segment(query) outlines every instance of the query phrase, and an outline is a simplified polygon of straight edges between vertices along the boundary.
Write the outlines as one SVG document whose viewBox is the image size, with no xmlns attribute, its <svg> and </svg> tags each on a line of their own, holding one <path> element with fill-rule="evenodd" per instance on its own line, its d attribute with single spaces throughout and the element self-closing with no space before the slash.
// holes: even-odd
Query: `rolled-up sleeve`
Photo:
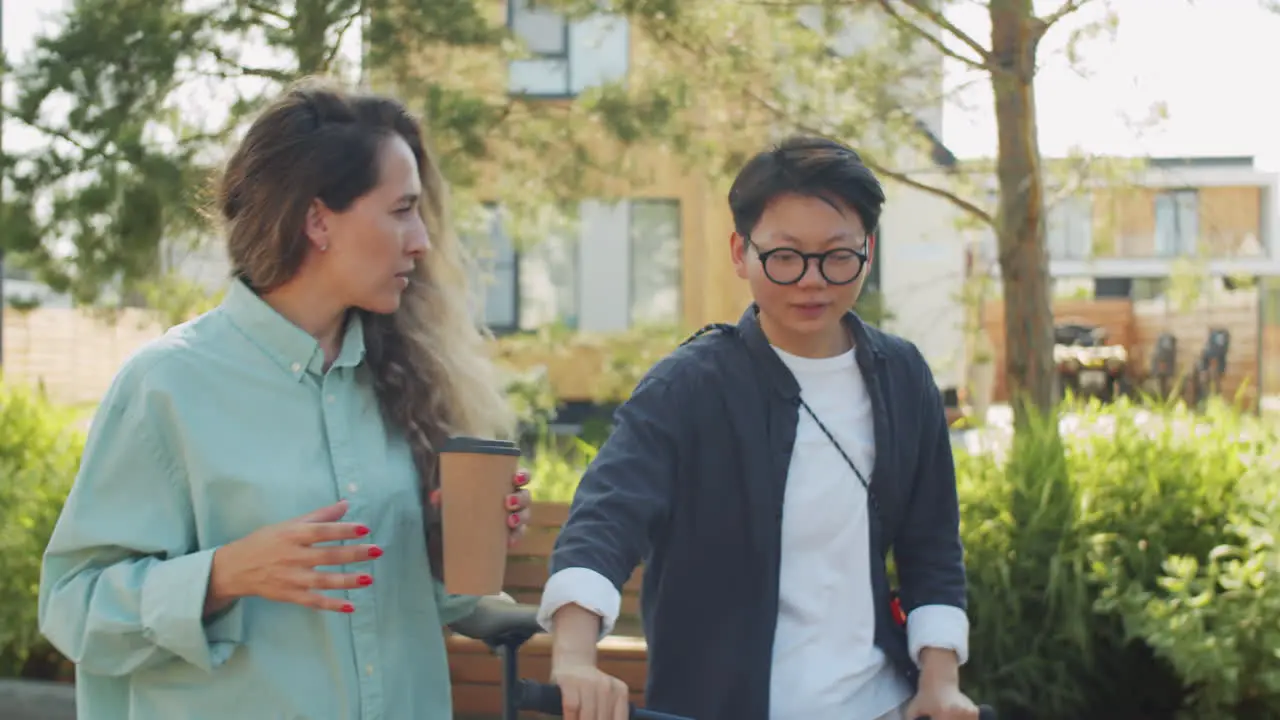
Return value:
<svg viewBox="0 0 1280 720">
<path fill-rule="evenodd" d="M 908 631 L 911 656 L 916 660 L 924 647 L 935 647 L 954 650 L 963 662 L 968 656 L 968 623 L 965 610 L 967 586 L 959 524 L 959 506 L 954 462 L 943 405 L 926 362 L 917 352 L 914 358 L 923 395 L 920 415 L 922 434 L 912 493 L 901 529 L 894 543 L 894 555 L 900 580 L 903 606 L 908 615 Z"/>
<path fill-rule="evenodd" d="M 160 440 L 160 419 L 148 411 L 148 403 L 128 374 L 122 373 L 95 417 L 75 482 L 58 520 L 43 559 L 38 606 L 40 630 L 58 650 L 90 674 L 120 676 L 168 662 L 185 662 L 209 671 L 226 661 L 243 636 L 242 610 L 239 602 L 207 619 L 203 611 L 215 548 L 198 548 L 191 497 L 181 466 Z"/>
<path fill-rule="evenodd" d="M 550 563 L 551 576 L 546 586 L 539 614 L 540 622 L 549 629 L 556 609 L 573 602 L 602 616 L 602 631 L 607 633 L 616 619 L 621 589 L 648 553 L 654 535 L 669 513 L 673 485 L 678 468 L 680 437 L 687 437 L 687 415 L 680 395 L 665 378 L 650 376 L 641 382 L 626 403 L 618 409 L 615 428 L 578 485 L 568 518 L 558 537 Z"/>
</svg>

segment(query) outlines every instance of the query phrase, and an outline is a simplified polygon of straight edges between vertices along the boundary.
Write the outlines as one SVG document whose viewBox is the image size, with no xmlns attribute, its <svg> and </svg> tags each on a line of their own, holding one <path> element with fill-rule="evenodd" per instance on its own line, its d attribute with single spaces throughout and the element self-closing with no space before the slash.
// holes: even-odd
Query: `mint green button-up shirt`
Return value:
<svg viewBox="0 0 1280 720">
<path fill-rule="evenodd" d="M 221 306 L 150 343 L 124 364 L 96 413 L 77 478 L 45 553 L 39 598 L 40 630 L 76 665 L 78 717 L 90 720 L 447 720 L 453 717 L 442 626 L 469 612 L 475 599 L 445 596 L 429 570 L 417 477 L 405 437 L 383 424 L 365 361 L 361 322 L 352 316 L 337 360 L 326 370 L 318 343 L 236 281 Z M 351 504 L 345 519 L 365 523 L 385 555 L 363 564 L 321 570 L 370 573 L 372 587 L 326 592 L 349 600 L 357 610 L 349 615 L 247 597 L 209 620 L 202 616 L 213 551 L 268 524 L 291 519 L 344 498 Z"/>
</svg>

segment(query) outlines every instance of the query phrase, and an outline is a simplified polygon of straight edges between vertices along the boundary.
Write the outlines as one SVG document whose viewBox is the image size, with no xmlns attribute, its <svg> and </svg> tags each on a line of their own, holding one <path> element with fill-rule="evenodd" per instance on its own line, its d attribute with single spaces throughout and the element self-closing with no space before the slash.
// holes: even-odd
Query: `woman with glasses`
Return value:
<svg viewBox="0 0 1280 720">
<path fill-rule="evenodd" d="M 612 628 L 620 608 L 620 589 L 641 561 L 645 566 L 642 605 L 649 657 L 647 707 L 703 720 L 973 720 L 978 710 L 959 690 L 958 668 L 966 660 L 968 633 L 955 475 L 942 401 L 926 361 L 912 343 L 865 325 L 853 311 L 875 251 L 875 232 L 885 198 L 879 183 L 854 150 L 826 138 L 794 137 L 750 159 L 728 195 L 735 226 L 728 248 L 737 274 L 749 284 L 754 301 L 737 324 L 708 327 L 654 367 L 618 412 L 616 428 L 581 482 L 552 558 L 539 618 L 553 634 L 553 677 L 563 690 L 565 716 L 574 720 L 620 720 L 626 717 L 627 687 L 596 669 L 595 642 Z M 894 552 L 901 602 L 890 584 L 885 558 Z"/>
</svg>

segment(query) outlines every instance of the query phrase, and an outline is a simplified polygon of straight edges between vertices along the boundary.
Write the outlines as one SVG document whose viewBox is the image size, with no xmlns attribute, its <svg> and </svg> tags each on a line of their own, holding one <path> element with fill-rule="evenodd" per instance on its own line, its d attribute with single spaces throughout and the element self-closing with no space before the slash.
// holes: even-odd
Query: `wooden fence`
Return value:
<svg viewBox="0 0 1280 720">
<path fill-rule="evenodd" d="M 1239 396 L 1245 407 L 1253 407 L 1260 390 L 1270 396 L 1280 392 L 1280 319 L 1272 320 L 1259 331 L 1259 298 L 1256 292 L 1240 291 L 1202 299 L 1195 307 L 1185 310 L 1171 308 L 1164 300 L 1136 301 L 1122 299 L 1066 300 L 1054 302 L 1055 323 L 1078 323 L 1102 326 L 1108 333 L 1108 342 L 1123 345 L 1129 350 L 1131 376 L 1139 381 L 1148 374 L 1151 352 L 1159 335 L 1164 332 L 1172 332 L 1178 340 L 1178 373 L 1188 373 L 1194 366 L 1206 342 L 1211 328 L 1225 328 L 1232 334 L 1221 392 L 1228 398 Z M 997 365 L 994 399 L 998 402 L 1008 401 L 1007 384 L 1003 369 L 1005 347 L 1003 307 L 1000 302 L 988 303 L 984 317 L 985 328 L 991 340 Z"/>
<path fill-rule="evenodd" d="M 1132 301 L 1121 299 L 1082 300 L 1072 299 L 1055 301 L 1053 308 L 1055 323 L 1074 323 L 1101 326 L 1107 330 L 1109 342 L 1133 347 L 1136 333 Z M 996 366 L 996 374 L 993 398 L 997 402 L 1008 402 L 1007 380 L 1004 372 L 1005 346 L 1005 330 L 1003 301 L 994 301 L 987 304 L 984 313 L 984 326 L 991 343 Z"/>
<path fill-rule="evenodd" d="M 481 642 L 452 635 L 447 640 L 454 709 L 459 718 L 495 718 L 500 710 L 501 667 L 498 659 Z M 527 533 L 510 552 L 503 589 L 519 601 L 532 604 L 540 603 L 543 586 L 548 578 L 548 561 L 558 534 L 568 515 L 568 505 L 556 503 L 535 503 Z M 602 640 L 598 650 L 598 660 L 603 670 L 627 683 L 634 703 L 641 706 L 647 677 L 647 649 L 639 616 L 639 592 L 643 571 L 638 569 L 624 586 L 620 615 L 614 633 Z M 521 652 L 521 675 L 546 683 L 550 676 L 550 642 L 545 634 L 532 639 Z"/>
<path fill-rule="evenodd" d="M 122 310 L 111 321 L 78 310 L 48 308 L 22 312 L 6 309 L 3 315 L 3 372 L 6 381 L 43 385 L 53 401 L 74 405 L 97 403 L 105 392 L 122 363 L 143 345 L 163 333 L 164 327 L 150 314 L 140 310 Z"/>
<path fill-rule="evenodd" d="M 1259 363 L 1260 336 L 1259 331 L 1259 300 L 1254 292 L 1239 292 L 1216 297 L 1185 311 L 1173 311 L 1160 301 L 1141 301 L 1133 303 L 1137 330 L 1137 344 L 1132 349 L 1142 364 L 1140 368 L 1144 375 L 1148 368 L 1150 353 L 1161 333 L 1170 332 L 1177 338 L 1177 362 L 1179 374 L 1189 373 L 1194 367 L 1207 341 L 1210 329 L 1226 329 L 1231 334 L 1221 393 L 1228 398 L 1239 398 L 1244 407 L 1254 407 L 1263 375 Z"/>
</svg>

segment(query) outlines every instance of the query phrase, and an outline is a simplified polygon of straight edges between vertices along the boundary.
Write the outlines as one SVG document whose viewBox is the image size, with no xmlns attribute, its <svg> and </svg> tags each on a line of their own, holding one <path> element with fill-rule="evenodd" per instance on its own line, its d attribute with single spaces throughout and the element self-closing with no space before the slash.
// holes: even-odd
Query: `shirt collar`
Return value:
<svg viewBox="0 0 1280 720">
<path fill-rule="evenodd" d="M 800 387 L 792 373 L 770 343 L 760 326 L 758 317 L 759 307 L 753 302 L 742 315 L 737 326 L 737 330 L 754 357 L 760 361 L 766 375 L 783 396 L 792 399 L 799 398 Z M 875 361 L 884 358 L 882 343 L 875 332 L 864 323 L 851 309 L 843 317 L 843 322 L 852 334 L 854 341 L 854 357 L 864 377 L 870 377 L 876 370 Z"/>
<path fill-rule="evenodd" d="M 320 376 L 324 371 L 323 352 L 315 338 L 279 314 L 238 278 L 233 280 L 221 306 L 232 323 L 284 370 L 299 381 L 307 371 Z M 363 360 L 365 353 L 363 325 L 360 313 L 351 311 L 348 318 L 340 351 L 333 367 L 354 367 Z"/>
</svg>

